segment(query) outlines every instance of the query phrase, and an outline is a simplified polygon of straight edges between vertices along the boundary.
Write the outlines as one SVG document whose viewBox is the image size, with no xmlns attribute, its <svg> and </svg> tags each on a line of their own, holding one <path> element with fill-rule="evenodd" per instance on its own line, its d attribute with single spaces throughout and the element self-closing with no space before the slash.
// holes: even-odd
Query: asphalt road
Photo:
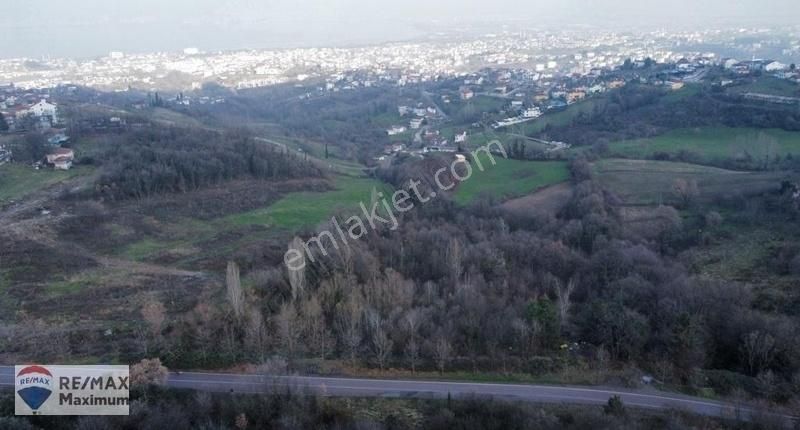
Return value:
<svg viewBox="0 0 800 430">
<path fill-rule="evenodd" d="M 449 395 L 454 398 L 471 396 L 526 401 L 538 403 L 557 404 L 562 403 L 596 405 L 606 404 L 609 398 L 618 395 L 626 406 L 660 410 L 673 409 L 683 410 L 703 415 L 736 419 L 749 418 L 751 410 L 725 403 L 669 393 L 628 391 L 609 388 L 488 383 L 366 379 L 296 376 L 271 376 L 244 374 L 189 372 L 171 372 L 166 383 L 169 387 L 219 392 L 254 393 L 274 392 L 287 389 L 333 396 L 368 397 L 392 397 L 445 398 Z M 0 366 L 0 386 L 13 386 L 13 367 Z"/>
</svg>

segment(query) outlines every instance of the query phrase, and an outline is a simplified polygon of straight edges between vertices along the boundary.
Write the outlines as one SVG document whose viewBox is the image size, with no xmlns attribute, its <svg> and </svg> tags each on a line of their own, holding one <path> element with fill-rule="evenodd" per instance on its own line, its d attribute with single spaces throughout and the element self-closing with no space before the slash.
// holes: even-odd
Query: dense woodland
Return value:
<svg viewBox="0 0 800 430">
<path fill-rule="evenodd" d="M 389 124 L 374 125 L 370 120 L 378 116 L 389 114 L 393 116 L 397 113 L 398 95 L 383 88 L 365 88 L 357 91 L 341 92 L 332 97 L 312 97 L 304 99 L 304 92 L 298 96 L 296 88 L 278 87 L 244 91 L 236 95 L 227 94 L 227 103 L 220 105 L 191 108 L 187 112 L 194 116 L 208 117 L 212 121 L 224 121 L 227 125 L 234 124 L 258 129 L 260 121 L 281 125 L 281 130 L 289 136 L 307 138 L 322 142 L 329 142 L 337 147 L 338 152 L 344 157 L 367 163 L 384 144 L 391 143 L 384 130 Z M 416 96 L 419 89 L 414 88 L 407 91 Z M 258 117 L 259 122 L 251 120 Z"/>
<path fill-rule="evenodd" d="M 114 199 L 139 198 L 166 193 L 179 193 L 219 184 L 232 179 L 247 178 L 281 180 L 305 177 L 318 177 L 322 174 L 315 166 L 301 157 L 269 144 L 259 142 L 243 133 L 226 133 L 178 128 L 153 127 L 145 130 L 108 137 L 107 145 L 97 159 L 82 160 L 101 165 L 101 173 L 95 184 L 95 195 Z"/>
</svg>

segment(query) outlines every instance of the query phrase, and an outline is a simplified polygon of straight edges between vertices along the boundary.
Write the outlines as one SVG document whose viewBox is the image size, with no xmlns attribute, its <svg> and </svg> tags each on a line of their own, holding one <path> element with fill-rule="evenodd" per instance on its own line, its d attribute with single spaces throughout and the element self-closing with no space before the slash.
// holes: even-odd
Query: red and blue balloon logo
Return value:
<svg viewBox="0 0 800 430">
<path fill-rule="evenodd" d="M 53 379 L 52 374 L 43 366 L 28 366 L 20 370 L 17 375 L 16 382 L 17 393 L 22 399 L 33 411 L 37 411 L 51 395 Z"/>
</svg>

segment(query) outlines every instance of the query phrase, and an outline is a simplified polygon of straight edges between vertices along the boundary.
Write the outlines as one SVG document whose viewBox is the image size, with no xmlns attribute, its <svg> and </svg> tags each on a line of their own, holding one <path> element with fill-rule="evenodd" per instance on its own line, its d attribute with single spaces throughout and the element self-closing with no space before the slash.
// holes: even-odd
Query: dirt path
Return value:
<svg viewBox="0 0 800 430">
<path fill-rule="evenodd" d="M 570 183 L 564 182 L 540 190 L 525 196 L 507 201 L 501 205 L 502 208 L 512 213 L 519 215 L 532 215 L 555 214 L 565 206 L 572 194 L 572 187 Z"/>
</svg>

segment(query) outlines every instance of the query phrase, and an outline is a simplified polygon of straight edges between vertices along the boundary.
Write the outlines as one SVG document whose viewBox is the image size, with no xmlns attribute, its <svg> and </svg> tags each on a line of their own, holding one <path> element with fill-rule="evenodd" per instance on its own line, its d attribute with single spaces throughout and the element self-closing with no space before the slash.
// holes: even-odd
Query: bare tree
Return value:
<svg viewBox="0 0 800 430">
<path fill-rule="evenodd" d="M 440 373 L 444 373 L 445 368 L 447 364 L 452 358 L 452 348 L 451 344 L 444 336 L 440 336 L 435 342 L 433 352 L 436 363 Z"/>
<path fill-rule="evenodd" d="M 404 353 L 412 369 L 412 373 L 416 373 L 416 367 L 419 362 L 420 356 L 419 329 L 421 322 L 420 313 L 415 309 L 413 309 L 407 313 L 403 319 L 404 327 L 407 333 L 407 341 L 404 349 Z"/>
<path fill-rule="evenodd" d="M 677 178 L 673 183 L 673 191 L 675 195 L 679 200 L 683 207 L 688 207 L 699 194 L 699 191 L 697 183 L 695 179 L 688 180 L 681 178 Z"/>
<path fill-rule="evenodd" d="M 405 356 L 408 361 L 411 368 L 413 375 L 416 371 L 416 368 L 419 362 L 420 358 L 420 348 L 419 341 L 416 336 L 413 336 L 408 339 L 405 346 L 404 351 Z"/>
<path fill-rule="evenodd" d="M 247 323 L 245 331 L 245 339 L 251 350 L 258 354 L 261 361 L 263 361 L 267 346 L 267 340 L 268 338 L 267 331 L 263 316 L 260 310 L 255 307 L 251 307 L 246 314 L 248 314 Z"/>
<path fill-rule="evenodd" d="M 559 316 L 561 322 L 561 326 L 564 328 L 569 321 L 569 311 L 571 307 L 571 296 L 574 291 L 577 284 L 576 280 L 573 276 L 567 283 L 562 282 L 559 280 L 556 285 L 557 302 L 558 306 Z"/>
<path fill-rule="evenodd" d="M 160 336 L 162 327 L 166 317 L 166 310 L 163 304 L 159 300 L 152 299 L 144 304 L 141 310 L 142 317 L 149 326 L 152 336 Z"/>
<path fill-rule="evenodd" d="M 151 299 L 144 304 L 141 310 L 141 314 L 148 327 L 141 327 L 137 329 L 137 336 L 140 340 L 144 349 L 144 354 L 148 355 L 151 342 L 160 340 L 163 324 L 166 318 L 166 310 L 163 304 L 159 301 L 155 299 Z"/>
<path fill-rule="evenodd" d="M 741 351 L 749 370 L 752 375 L 756 375 L 771 364 L 775 354 L 776 344 L 775 340 L 770 334 L 757 330 L 745 335 L 742 340 Z"/>
<path fill-rule="evenodd" d="M 304 243 L 301 238 L 295 236 L 289 245 L 289 250 L 294 252 L 301 257 L 303 264 L 299 264 L 300 268 L 287 269 L 293 299 L 296 299 L 304 293 L 306 285 L 305 250 Z"/>
<path fill-rule="evenodd" d="M 302 335 L 302 329 L 294 303 L 287 302 L 282 305 L 279 312 L 275 317 L 275 322 L 280 340 L 290 359 L 294 357 L 298 342 Z"/>
<path fill-rule="evenodd" d="M 302 313 L 304 324 L 304 334 L 308 344 L 321 360 L 325 358 L 332 346 L 332 335 L 326 324 L 325 317 L 322 307 L 319 300 L 316 296 L 312 296 L 309 300 L 305 301 L 302 306 Z"/>
<path fill-rule="evenodd" d="M 338 304 L 336 311 L 336 325 L 340 341 L 349 354 L 350 358 L 351 364 L 355 364 L 356 353 L 362 341 L 362 320 L 363 308 L 361 303 L 356 294 L 351 294 L 347 300 Z"/>
<path fill-rule="evenodd" d="M 226 278 L 227 296 L 229 302 L 232 308 L 235 317 L 239 322 L 244 314 L 244 296 L 241 285 L 239 268 L 236 263 L 231 261 L 227 266 L 227 274 Z"/>
<path fill-rule="evenodd" d="M 451 238 L 448 243 L 448 246 L 446 252 L 446 257 L 447 265 L 450 277 L 455 286 L 458 282 L 463 270 L 463 246 L 457 238 Z"/>
<path fill-rule="evenodd" d="M 195 336 L 198 341 L 196 351 L 203 362 L 207 359 L 209 350 L 213 348 L 212 341 L 215 330 L 215 324 L 218 320 L 217 315 L 214 308 L 203 302 L 197 304 L 187 318 L 189 325 L 194 332 Z"/>
<path fill-rule="evenodd" d="M 386 332 L 385 326 L 386 322 L 376 313 L 372 313 L 370 316 L 370 326 L 371 348 L 377 363 L 380 369 L 383 370 L 392 351 L 393 343 Z"/>
</svg>

